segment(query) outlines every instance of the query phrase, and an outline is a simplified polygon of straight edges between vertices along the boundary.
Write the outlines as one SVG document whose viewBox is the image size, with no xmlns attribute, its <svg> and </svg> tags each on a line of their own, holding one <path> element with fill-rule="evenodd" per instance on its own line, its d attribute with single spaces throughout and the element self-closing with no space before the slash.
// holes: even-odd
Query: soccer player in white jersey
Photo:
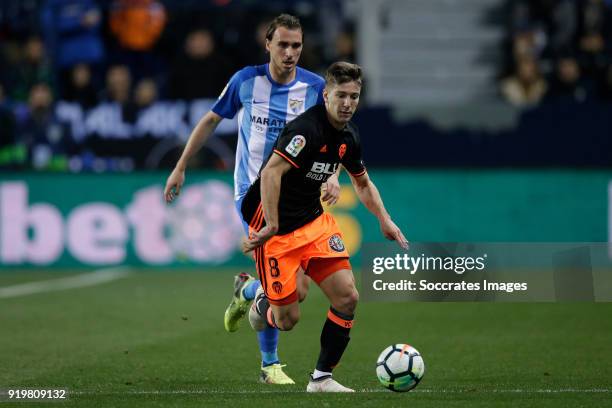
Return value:
<svg viewBox="0 0 612 408">
<path fill-rule="evenodd" d="M 255 181 L 264 159 L 269 156 L 279 134 L 286 124 L 314 105 L 323 103 L 322 91 L 325 85 L 323 78 L 297 66 L 303 46 L 303 33 L 300 22 L 296 17 L 282 13 L 272 21 L 266 33 L 266 49 L 271 57 L 269 63 L 258 66 L 248 66 L 234 74 L 211 110 L 205 114 L 194 129 L 175 168 L 167 179 L 164 195 L 167 202 L 173 201 L 179 194 L 185 179 L 185 172 L 189 159 L 201 148 L 223 118 L 233 118 L 237 113 L 239 131 L 234 175 L 235 205 L 242 220 L 241 205 L 250 185 Z M 257 333 L 262 359 L 260 381 L 271 384 L 294 384 L 293 380 L 284 373 L 277 354 L 278 330 L 273 327 Z M 240 321 L 248 310 L 255 293 L 260 286 L 260 282 L 246 273 L 235 276 L 233 298 L 225 313 L 224 323 L 227 331 L 232 332 L 238 329 Z M 340 193 L 337 175 L 333 175 L 324 186 L 322 200 L 334 205 Z M 302 274 L 298 279 L 300 287 L 307 288 L 309 278 Z M 243 220 L 244 231 L 248 236 L 248 224 Z"/>
</svg>

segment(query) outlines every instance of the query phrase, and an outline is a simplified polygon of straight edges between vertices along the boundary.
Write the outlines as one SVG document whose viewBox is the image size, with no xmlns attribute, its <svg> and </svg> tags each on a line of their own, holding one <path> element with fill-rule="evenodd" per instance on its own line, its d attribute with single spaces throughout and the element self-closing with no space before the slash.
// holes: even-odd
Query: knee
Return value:
<svg viewBox="0 0 612 408">
<path fill-rule="evenodd" d="M 344 313 L 350 314 L 354 314 L 359 300 L 359 294 L 356 289 L 352 290 L 345 295 L 339 298 L 336 305 L 334 305 L 337 310 Z"/>
<path fill-rule="evenodd" d="M 282 331 L 289 331 L 296 325 L 300 318 L 299 311 L 291 312 L 283 315 L 278 318 L 275 317 L 275 323 L 278 329 Z"/>
<path fill-rule="evenodd" d="M 299 301 L 300 303 L 304 301 L 307 296 L 307 291 L 304 291 L 300 290 L 299 292 L 298 290 L 298 295 Z"/>
</svg>

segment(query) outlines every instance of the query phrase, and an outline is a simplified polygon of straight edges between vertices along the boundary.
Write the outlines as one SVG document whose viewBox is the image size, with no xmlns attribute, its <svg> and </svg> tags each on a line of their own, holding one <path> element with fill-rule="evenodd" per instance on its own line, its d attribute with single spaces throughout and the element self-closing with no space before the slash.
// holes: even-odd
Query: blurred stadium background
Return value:
<svg viewBox="0 0 612 408">
<path fill-rule="evenodd" d="M 341 59 L 361 63 L 367 76 L 362 104 L 354 120 L 361 128 L 365 161 L 393 216 L 411 241 L 463 242 L 467 241 L 612 242 L 612 1 L 608 0 L 111 0 L 1 0 L 0 5 L 0 328 L 5 371 L 0 372 L 0 387 L 43 384 L 104 391 L 136 384 L 153 389 L 170 389 L 188 375 L 195 390 L 202 373 L 192 368 L 188 348 L 202 339 L 253 355 L 253 374 L 240 374 L 247 383 L 257 375 L 256 352 L 251 332 L 227 338 L 220 323 L 233 272 L 250 269 L 251 262 L 239 253 L 241 230 L 232 201 L 232 173 L 237 126 L 226 119 L 189 167 L 186 188 L 177 203 L 167 207 L 162 199 L 163 185 L 194 125 L 210 107 L 235 69 L 268 61 L 263 48 L 265 25 L 283 11 L 300 16 L 306 33 L 300 66 L 321 73 L 330 62 Z M 463 392 L 471 387 L 563 387 L 608 389 L 607 393 L 584 394 L 589 398 L 609 397 L 610 354 L 598 354 L 612 339 L 608 305 L 555 306 L 453 305 L 363 305 L 363 320 L 378 328 L 376 316 L 394 311 L 393 320 L 407 326 L 355 340 L 375 356 L 387 343 L 413 341 L 428 363 L 439 364 L 438 385 Z M 377 223 L 359 203 L 345 177 L 342 200 L 331 210 L 339 220 L 356 265 L 362 243 L 381 241 Z M 567 346 L 579 349 L 578 384 L 554 376 L 563 370 L 551 351 L 531 374 L 508 357 L 519 344 L 522 358 L 540 353 L 544 344 L 560 352 Z M 152 359 L 172 358 L 175 347 L 183 350 L 176 360 L 185 376 L 170 370 L 162 380 L 150 373 L 133 380 L 146 363 L 102 357 L 138 347 Z M 484 354 L 470 357 L 485 379 L 473 373 L 473 383 L 458 381 L 460 370 L 444 365 L 453 348 L 467 352 L 481 329 L 502 340 L 496 349 L 487 336 L 476 338 Z M 52 292 L 72 286 L 50 280 L 75 278 L 85 271 L 110 272 L 123 279 L 93 287 Z M 368 388 L 375 377 L 369 363 L 350 356 L 346 366 L 367 371 L 353 375 Z M 460 328 L 452 324 L 473 315 L 481 312 L 484 323 Z M 514 367 L 522 378 L 497 372 L 486 365 Z M 100 375 L 75 380 L 86 367 L 99 367 Z M 295 335 L 280 346 L 298 352 Z M 434 406 L 444 403 L 436 395 L 422 394 Z M 521 342 L 526 331 L 538 339 L 527 346 Z M 312 306 L 325 307 L 320 295 L 313 295 Z M 95 359 L 79 348 L 102 350 Z M 454 336 L 454 344 L 446 344 L 439 332 Z M 553 407 L 576 396 L 560 395 Z M 164 329 L 161 320 L 182 317 Z M 222 375 L 237 377 L 230 365 Z M 207 353 L 200 343 L 191 352 Z M 492 364 L 486 354 L 502 356 Z M 69 350 L 74 356 L 57 365 Z M 499 317 L 509 318 L 507 326 L 498 323 Z M 49 337 L 47 342 L 38 337 L 39 330 Z M 310 331 L 318 334 L 318 319 Z M 222 392 L 210 401 L 223 401 Z M 557 337 L 569 336 L 564 346 Z"/>
</svg>

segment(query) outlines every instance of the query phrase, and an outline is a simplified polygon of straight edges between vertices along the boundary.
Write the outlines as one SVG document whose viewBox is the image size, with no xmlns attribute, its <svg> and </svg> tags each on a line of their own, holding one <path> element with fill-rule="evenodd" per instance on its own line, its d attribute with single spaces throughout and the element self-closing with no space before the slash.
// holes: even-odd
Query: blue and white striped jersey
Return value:
<svg viewBox="0 0 612 408">
<path fill-rule="evenodd" d="M 232 118 L 238 113 L 238 125 L 239 129 L 234 177 L 235 200 L 238 200 L 245 195 L 249 187 L 257 177 L 264 159 L 269 156 L 279 134 L 286 124 L 314 105 L 323 103 L 322 93 L 325 83 L 323 78 L 307 70 L 297 67 L 295 80 L 288 84 L 280 84 L 274 81 L 269 72 L 268 64 L 246 67 L 234 74 L 212 108 L 213 112 L 225 118 Z"/>
</svg>

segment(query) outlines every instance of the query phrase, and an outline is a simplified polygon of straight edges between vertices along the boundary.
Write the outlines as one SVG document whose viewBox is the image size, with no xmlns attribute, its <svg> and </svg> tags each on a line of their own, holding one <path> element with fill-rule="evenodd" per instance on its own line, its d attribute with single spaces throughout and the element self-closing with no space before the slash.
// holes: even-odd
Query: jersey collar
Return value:
<svg viewBox="0 0 612 408">
<path fill-rule="evenodd" d="M 267 64 L 264 64 L 265 68 L 265 72 L 268 79 L 274 86 L 281 87 L 290 87 L 294 85 L 298 80 L 298 76 L 300 68 L 296 66 L 296 74 L 294 80 L 289 83 L 285 84 L 278 83 L 278 82 L 273 79 L 270 73 L 269 68 L 269 63 L 265 63 Z"/>
</svg>

